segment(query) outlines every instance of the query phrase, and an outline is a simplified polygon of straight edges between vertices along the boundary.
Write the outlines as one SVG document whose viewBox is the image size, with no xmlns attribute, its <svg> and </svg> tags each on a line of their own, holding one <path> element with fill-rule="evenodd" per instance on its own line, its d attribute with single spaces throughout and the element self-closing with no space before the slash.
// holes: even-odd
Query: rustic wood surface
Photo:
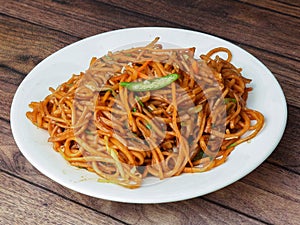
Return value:
<svg viewBox="0 0 300 225">
<path fill-rule="evenodd" d="M 175 0 L 171 1 L 153 0 L 109 0 L 88 1 L 76 0 L 24 0 L 20 1 L 4 0 L 0 3 L 0 153 L 0 224 L 210 224 L 300 224 L 300 88 L 300 0 L 222 0 L 218 1 L 208 0 Z M 158 26 L 184 28 L 214 35 L 233 42 L 253 54 L 271 70 L 283 89 L 288 103 L 288 120 L 286 130 L 280 143 L 268 159 L 249 175 L 231 185 L 213 193 L 193 199 L 177 202 L 161 204 L 127 204 L 93 198 L 70 190 L 44 176 L 29 163 L 21 153 L 15 143 L 11 132 L 10 121 L 10 108 L 14 94 L 19 85 L 29 72 L 43 59 L 65 46 L 89 36 L 121 28 L 141 26 Z"/>
</svg>

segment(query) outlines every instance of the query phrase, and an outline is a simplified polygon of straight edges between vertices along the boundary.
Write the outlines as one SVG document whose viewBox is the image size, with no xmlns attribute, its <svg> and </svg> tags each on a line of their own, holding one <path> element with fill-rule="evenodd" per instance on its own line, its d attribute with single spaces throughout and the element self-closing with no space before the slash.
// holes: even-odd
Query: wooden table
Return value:
<svg viewBox="0 0 300 225">
<path fill-rule="evenodd" d="M 25 0 L 21 1 L 3 0 L 0 4 L 0 154 L 0 224 L 151 224 L 300 224 L 300 156 L 300 90 L 300 2 L 296 0 L 242 0 L 199 1 L 191 0 L 158 1 L 108 0 L 91 1 L 69 0 Z M 254 171 L 247 176 L 226 188 L 204 196 L 179 202 L 160 204 L 127 204 L 98 199 L 74 192 L 56 183 L 40 173 L 25 159 L 14 142 L 10 125 L 10 109 L 14 93 L 23 79 L 41 60 L 65 46 L 89 36 L 121 28 L 141 26 L 159 26 L 183 28 L 211 34 L 233 42 L 253 54 L 271 70 L 283 89 L 288 103 L 288 121 L 285 133 L 279 145 L 268 159 Z"/>
</svg>

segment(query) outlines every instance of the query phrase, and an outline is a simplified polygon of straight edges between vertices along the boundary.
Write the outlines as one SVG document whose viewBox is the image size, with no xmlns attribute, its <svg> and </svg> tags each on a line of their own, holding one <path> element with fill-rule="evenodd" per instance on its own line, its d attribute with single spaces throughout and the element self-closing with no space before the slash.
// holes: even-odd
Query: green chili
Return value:
<svg viewBox="0 0 300 225">
<path fill-rule="evenodd" d="M 204 152 L 203 151 L 199 151 L 193 159 L 193 161 L 196 161 L 201 159 L 204 158 Z"/>
<path fill-rule="evenodd" d="M 137 96 L 135 96 L 136 101 L 144 108 L 144 105 L 141 99 Z"/>
<path fill-rule="evenodd" d="M 146 126 L 147 129 L 151 130 L 152 128 L 151 124 L 147 123 Z"/>
<path fill-rule="evenodd" d="M 232 147 L 234 147 L 238 144 L 235 142 L 231 144 L 226 147 L 226 149 L 228 149 Z"/>
<path fill-rule="evenodd" d="M 236 103 L 237 102 L 235 98 L 224 98 L 224 103 L 227 104 L 230 102 Z"/>
<path fill-rule="evenodd" d="M 169 74 L 163 77 L 156 78 L 149 80 L 145 80 L 141 82 L 120 82 L 120 85 L 128 89 L 129 90 L 138 92 L 139 91 L 146 91 L 157 90 L 167 86 L 179 78 L 179 75 L 175 73 L 171 74 Z"/>
</svg>

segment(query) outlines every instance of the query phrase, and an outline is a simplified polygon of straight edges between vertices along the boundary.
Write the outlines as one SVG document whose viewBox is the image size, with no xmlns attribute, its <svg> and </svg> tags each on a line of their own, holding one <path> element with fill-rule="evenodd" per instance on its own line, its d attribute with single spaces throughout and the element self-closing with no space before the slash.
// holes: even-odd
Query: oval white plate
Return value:
<svg viewBox="0 0 300 225">
<path fill-rule="evenodd" d="M 252 171 L 264 161 L 276 147 L 282 136 L 286 125 L 287 113 L 286 101 L 282 89 L 272 74 L 258 59 L 239 47 L 219 38 L 197 32 L 179 29 L 155 27 L 133 28 L 113 31 L 90 37 L 70 45 L 51 55 L 36 66 L 26 77 L 20 85 L 14 97 L 11 109 L 11 125 L 13 134 L 18 147 L 31 164 L 44 174 L 55 181 L 69 188 L 84 194 L 108 200 L 133 203 L 157 203 L 183 200 L 203 195 L 215 191 L 228 185 L 243 177 Z M 77 74 L 81 71 L 85 71 L 88 67 L 90 59 L 94 56 L 100 57 L 110 51 L 118 50 L 147 43 L 153 40 L 157 36 L 161 37 L 160 42 L 166 47 L 196 47 L 196 56 L 206 52 L 215 47 L 221 46 L 229 48 L 233 54 L 233 64 L 243 68 L 243 75 L 253 80 L 251 85 L 255 90 L 249 95 L 248 107 L 258 110 L 265 115 L 265 127 L 250 143 L 245 143 L 237 147 L 232 153 L 226 163 L 207 172 L 195 174 L 185 174 L 161 181 L 154 178 L 146 179 L 141 188 L 131 190 L 113 184 L 97 182 L 97 176 L 83 169 L 79 169 L 71 166 L 56 152 L 52 148 L 51 144 L 47 142 L 48 135 L 46 131 L 37 128 L 26 118 L 25 114 L 29 109 L 28 104 L 32 101 L 39 101 L 49 94 L 48 90 L 50 86 L 55 88 L 61 83 L 69 79 L 73 73 Z"/>
</svg>

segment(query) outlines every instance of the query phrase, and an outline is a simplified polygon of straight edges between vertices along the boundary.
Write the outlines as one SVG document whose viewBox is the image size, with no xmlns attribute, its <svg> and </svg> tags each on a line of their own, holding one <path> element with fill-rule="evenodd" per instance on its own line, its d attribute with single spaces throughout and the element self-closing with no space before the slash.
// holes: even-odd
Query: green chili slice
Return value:
<svg viewBox="0 0 300 225">
<path fill-rule="evenodd" d="M 226 147 L 226 149 L 230 149 L 229 148 L 237 146 L 237 143 L 235 142 L 231 144 Z"/>
<path fill-rule="evenodd" d="M 151 124 L 147 123 L 146 126 L 147 129 L 151 130 L 152 128 Z"/>
<path fill-rule="evenodd" d="M 144 105 L 141 99 L 137 96 L 135 96 L 136 101 L 144 108 Z"/>
<path fill-rule="evenodd" d="M 227 104 L 230 102 L 236 103 L 237 102 L 235 98 L 224 98 L 224 103 Z"/>
<path fill-rule="evenodd" d="M 171 74 L 169 74 L 163 77 L 156 78 L 149 80 L 145 80 L 141 82 L 120 82 L 120 85 L 128 89 L 128 90 L 136 92 L 141 91 L 148 91 L 157 90 L 167 86 L 179 78 L 179 75 L 175 73 Z"/>
</svg>

